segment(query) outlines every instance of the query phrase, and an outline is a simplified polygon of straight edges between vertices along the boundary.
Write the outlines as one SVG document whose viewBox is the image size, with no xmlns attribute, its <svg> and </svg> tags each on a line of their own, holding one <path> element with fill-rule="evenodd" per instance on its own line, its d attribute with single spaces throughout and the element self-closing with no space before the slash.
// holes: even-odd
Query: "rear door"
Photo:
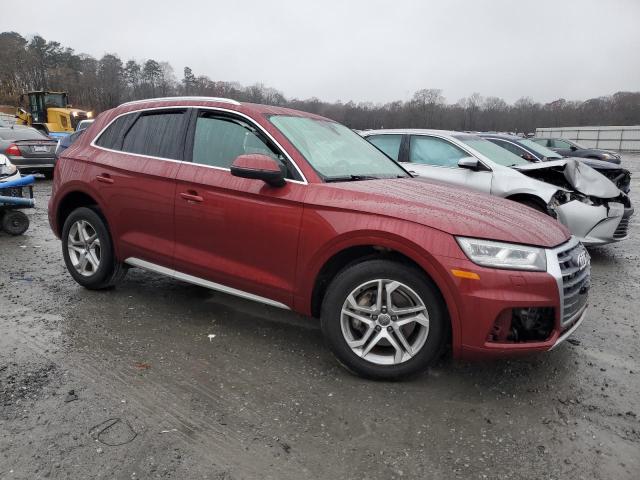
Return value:
<svg viewBox="0 0 640 480">
<path fill-rule="evenodd" d="M 487 193 L 491 192 L 492 171 L 475 171 L 458 166 L 459 159 L 472 156 L 465 151 L 448 140 L 438 137 L 427 135 L 411 135 L 410 140 L 408 158 L 409 162 L 403 164 L 407 169 L 412 170 L 424 177 L 452 184 L 466 187 Z"/>
<path fill-rule="evenodd" d="M 188 156 L 193 162 L 182 164 L 178 173 L 175 212 L 175 269 L 183 273 L 290 306 L 295 278 L 295 264 L 306 185 L 290 162 L 255 124 L 245 118 L 212 110 L 201 110 L 190 127 Z M 289 178 L 284 187 L 273 188 L 262 181 L 235 177 L 230 174 L 230 166 L 237 156 L 246 153 L 262 153 L 273 157 L 287 166 Z"/>
<path fill-rule="evenodd" d="M 127 114 L 118 118 L 100 136 L 94 143 L 98 150 L 97 162 L 90 167 L 89 179 L 101 196 L 107 212 L 107 217 L 116 239 L 119 255 L 122 260 L 133 258 L 168 267 L 172 265 L 174 238 L 173 215 L 176 184 L 175 179 L 183 153 L 189 110 L 168 108 Z"/>
</svg>

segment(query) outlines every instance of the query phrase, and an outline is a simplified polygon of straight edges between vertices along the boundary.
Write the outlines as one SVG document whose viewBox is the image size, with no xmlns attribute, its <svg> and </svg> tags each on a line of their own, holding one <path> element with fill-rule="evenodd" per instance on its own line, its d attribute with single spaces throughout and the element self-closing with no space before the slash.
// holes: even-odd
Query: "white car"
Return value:
<svg viewBox="0 0 640 480">
<path fill-rule="evenodd" d="M 407 169 L 427 178 L 470 188 L 513 200 L 555 217 L 586 245 L 601 245 L 627 239 L 629 219 L 634 212 L 628 196 L 622 192 L 607 178 L 585 164 L 569 159 L 537 163 L 531 163 L 496 145 L 473 134 L 449 131 L 404 129 L 400 130 L 366 130 L 360 134 L 393 159 L 403 164 Z"/>
</svg>

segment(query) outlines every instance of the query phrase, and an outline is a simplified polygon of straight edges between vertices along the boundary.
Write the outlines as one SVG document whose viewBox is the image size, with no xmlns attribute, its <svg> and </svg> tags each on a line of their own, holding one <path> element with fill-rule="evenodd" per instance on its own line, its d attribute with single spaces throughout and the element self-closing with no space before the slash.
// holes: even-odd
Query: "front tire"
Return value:
<svg viewBox="0 0 640 480">
<path fill-rule="evenodd" d="M 347 369 L 363 377 L 384 380 L 396 380 L 422 372 L 440 356 L 445 344 L 448 320 L 444 303 L 436 286 L 418 269 L 397 262 L 386 260 L 369 260 L 351 266 L 339 273 L 330 284 L 322 304 L 321 323 L 323 334 L 332 352 Z"/>
<path fill-rule="evenodd" d="M 64 261 L 69 272 L 76 282 L 88 289 L 96 290 L 108 288 L 114 285 L 123 277 L 126 272 L 123 265 L 114 257 L 112 240 L 105 222 L 97 212 L 90 208 L 81 207 L 74 210 L 65 221 L 62 232 L 62 244 Z"/>
</svg>

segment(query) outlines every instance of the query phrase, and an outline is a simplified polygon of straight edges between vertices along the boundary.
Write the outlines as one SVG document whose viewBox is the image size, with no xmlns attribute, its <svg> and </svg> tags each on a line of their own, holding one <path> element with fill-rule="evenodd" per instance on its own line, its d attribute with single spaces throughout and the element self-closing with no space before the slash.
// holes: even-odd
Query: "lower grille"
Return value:
<svg viewBox="0 0 640 480">
<path fill-rule="evenodd" d="M 558 253 L 558 259 L 562 276 L 563 309 L 562 320 L 562 327 L 566 325 L 586 306 L 588 298 L 588 291 L 590 287 L 590 265 L 589 256 L 586 250 L 582 244 L 578 244 Z"/>
<path fill-rule="evenodd" d="M 630 217 L 624 217 L 626 218 L 622 218 L 618 226 L 614 232 L 613 237 L 613 238 L 618 240 L 623 239 L 628 236 L 628 229 L 630 221 Z"/>
</svg>

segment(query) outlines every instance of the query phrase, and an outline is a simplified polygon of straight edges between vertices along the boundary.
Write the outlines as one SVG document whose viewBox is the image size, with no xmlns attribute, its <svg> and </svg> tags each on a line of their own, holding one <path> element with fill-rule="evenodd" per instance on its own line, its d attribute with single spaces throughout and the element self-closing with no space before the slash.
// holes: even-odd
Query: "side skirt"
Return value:
<svg viewBox="0 0 640 480">
<path fill-rule="evenodd" d="M 190 275 L 133 257 L 125 259 L 125 263 L 131 266 L 136 267 L 180 280 L 214 290 L 251 300 L 283 309 L 290 310 L 290 307 L 282 303 L 247 292 Z"/>
</svg>

